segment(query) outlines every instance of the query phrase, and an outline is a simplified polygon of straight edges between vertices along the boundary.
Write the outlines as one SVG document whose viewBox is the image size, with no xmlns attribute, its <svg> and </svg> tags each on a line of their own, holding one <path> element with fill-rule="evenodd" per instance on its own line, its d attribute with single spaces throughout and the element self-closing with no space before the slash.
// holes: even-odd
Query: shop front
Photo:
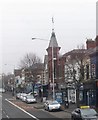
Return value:
<svg viewBox="0 0 98 120">
<path fill-rule="evenodd" d="M 98 81 L 92 80 L 90 81 L 88 81 L 83 84 L 83 88 L 81 89 L 80 89 L 79 93 L 79 97 L 80 105 L 87 105 L 92 107 L 98 109 Z"/>
</svg>

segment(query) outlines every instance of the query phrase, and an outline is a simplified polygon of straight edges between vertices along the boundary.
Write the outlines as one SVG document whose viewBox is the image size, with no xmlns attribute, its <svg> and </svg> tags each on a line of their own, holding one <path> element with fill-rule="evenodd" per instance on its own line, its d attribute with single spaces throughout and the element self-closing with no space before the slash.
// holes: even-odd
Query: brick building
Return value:
<svg viewBox="0 0 98 120">
<path fill-rule="evenodd" d="M 94 41 L 89 40 L 86 42 L 88 47 L 86 48 L 88 48 L 88 52 L 90 59 L 90 79 L 87 79 L 83 84 L 83 90 L 81 92 L 83 100 L 82 98 L 81 103 L 87 105 L 97 108 L 95 109 L 98 110 L 98 36 L 96 36 L 95 40 L 92 40 Z"/>
<path fill-rule="evenodd" d="M 56 37 L 54 30 L 53 28 L 52 32 L 49 45 L 47 49 L 46 48 L 48 55 L 48 71 L 49 77 L 48 75 L 50 84 L 54 83 L 53 82 L 53 75 L 54 77 L 54 82 L 55 84 L 59 82 L 60 82 L 59 79 L 59 68 L 58 70 L 59 64 L 59 53 L 60 47 L 58 45 Z"/>
</svg>

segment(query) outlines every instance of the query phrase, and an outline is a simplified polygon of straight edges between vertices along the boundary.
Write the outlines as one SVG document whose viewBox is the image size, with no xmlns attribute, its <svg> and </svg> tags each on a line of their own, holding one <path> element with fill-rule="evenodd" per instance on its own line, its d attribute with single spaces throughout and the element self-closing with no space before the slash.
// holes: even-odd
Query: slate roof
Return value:
<svg viewBox="0 0 98 120">
<path fill-rule="evenodd" d="M 87 51 L 87 49 L 76 49 L 72 50 L 64 54 L 63 57 L 67 57 L 68 55 L 72 55 L 75 54 L 73 55 L 85 54 Z"/>
<path fill-rule="evenodd" d="M 57 42 L 55 32 L 53 30 L 51 37 L 49 45 L 49 47 L 59 47 Z"/>
</svg>

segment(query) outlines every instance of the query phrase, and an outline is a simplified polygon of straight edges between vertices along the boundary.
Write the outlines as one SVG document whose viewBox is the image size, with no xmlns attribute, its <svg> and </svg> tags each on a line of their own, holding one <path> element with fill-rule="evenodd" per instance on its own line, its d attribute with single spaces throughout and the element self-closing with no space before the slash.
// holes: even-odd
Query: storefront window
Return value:
<svg viewBox="0 0 98 120">
<path fill-rule="evenodd" d="M 82 101 L 83 99 L 83 91 L 80 91 L 79 96 L 79 100 Z"/>
</svg>

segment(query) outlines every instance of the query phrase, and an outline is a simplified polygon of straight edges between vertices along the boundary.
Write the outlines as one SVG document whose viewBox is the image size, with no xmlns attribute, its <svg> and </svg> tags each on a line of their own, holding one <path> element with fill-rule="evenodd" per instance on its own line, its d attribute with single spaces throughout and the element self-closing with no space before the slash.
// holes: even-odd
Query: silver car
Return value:
<svg viewBox="0 0 98 120">
<path fill-rule="evenodd" d="M 60 110 L 61 108 L 60 102 L 59 104 L 57 101 L 47 100 L 44 104 L 45 111 L 46 110 L 50 111 L 55 110 Z"/>
<path fill-rule="evenodd" d="M 24 102 L 26 102 L 26 98 L 27 94 L 23 94 L 21 97 L 21 100 Z"/>
<path fill-rule="evenodd" d="M 20 99 L 23 100 L 23 97 L 27 95 L 26 93 L 21 93 L 20 95 Z"/>
<path fill-rule="evenodd" d="M 16 99 L 20 99 L 21 93 L 17 93 L 16 95 Z"/>
<path fill-rule="evenodd" d="M 88 106 L 81 106 L 80 108 L 76 108 L 71 114 L 71 119 L 74 120 L 98 120 L 98 113 L 94 110 L 96 109 L 91 108 Z"/>
<path fill-rule="evenodd" d="M 5 89 L 4 88 L 0 88 L 0 93 L 4 93 L 5 91 Z"/>
<path fill-rule="evenodd" d="M 34 95 L 35 97 L 38 96 L 38 92 L 36 91 L 33 92 L 35 93 L 31 92 L 27 94 L 30 95 Z"/>
<path fill-rule="evenodd" d="M 26 98 L 26 103 L 36 103 L 37 102 L 35 97 L 32 95 L 27 95 Z"/>
</svg>

